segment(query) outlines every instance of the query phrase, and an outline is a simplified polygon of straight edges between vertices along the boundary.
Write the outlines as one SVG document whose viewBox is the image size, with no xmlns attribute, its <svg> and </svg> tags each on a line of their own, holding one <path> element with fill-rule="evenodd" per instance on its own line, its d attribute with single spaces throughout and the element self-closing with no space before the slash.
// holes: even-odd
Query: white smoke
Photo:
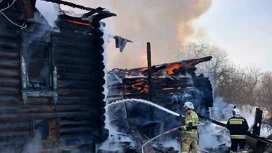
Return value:
<svg viewBox="0 0 272 153">
<path fill-rule="evenodd" d="M 52 27 L 56 27 L 55 21 L 57 20 L 59 12 L 59 5 L 57 4 L 44 1 L 40 0 L 37 0 L 36 3 L 36 7 L 39 11 L 44 17 L 47 21 L 50 26 Z"/>
<path fill-rule="evenodd" d="M 38 153 L 40 152 L 42 148 L 41 141 L 42 137 L 40 132 L 38 131 L 40 130 L 36 130 L 35 133 L 35 135 L 33 139 L 29 142 L 28 142 L 24 148 L 23 153 Z"/>
</svg>

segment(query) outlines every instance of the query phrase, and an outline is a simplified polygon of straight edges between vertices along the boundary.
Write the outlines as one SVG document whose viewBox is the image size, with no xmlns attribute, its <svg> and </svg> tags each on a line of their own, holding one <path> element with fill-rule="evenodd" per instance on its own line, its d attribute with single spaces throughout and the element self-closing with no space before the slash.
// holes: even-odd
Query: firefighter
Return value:
<svg viewBox="0 0 272 153">
<path fill-rule="evenodd" d="M 246 149 L 245 151 L 246 139 L 246 134 L 248 130 L 249 127 L 246 119 L 242 117 L 241 116 L 240 111 L 238 108 L 234 108 L 233 111 L 233 117 L 230 118 L 227 123 L 227 129 L 229 130 L 230 134 L 231 142 L 231 146 L 230 153 L 236 153 L 238 145 L 239 145 L 241 152 L 242 153 L 247 153 Z"/>
<path fill-rule="evenodd" d="M 185 111 L 186 109 L 185 118 L 185 126 L 181 126 L 179 130 L 183 131 L 183 136 L 181 144 L 181 149 L 182 153 L 189 153 L 189 149 L 191 149 L 192 153 L 197 153 L 198 151 L 198 133 L 197 129 L 196 124 L 198 124 L 198 116 L 196 112 L 194 110 L 194 106 L 192 102 L 185 102 L 184 105 Z"/>
</svg>

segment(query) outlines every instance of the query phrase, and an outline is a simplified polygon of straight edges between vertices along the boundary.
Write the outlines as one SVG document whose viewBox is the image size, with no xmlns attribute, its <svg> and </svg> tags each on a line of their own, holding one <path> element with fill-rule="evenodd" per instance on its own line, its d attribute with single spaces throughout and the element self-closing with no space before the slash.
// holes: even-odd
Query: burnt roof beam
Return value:
<svg viewBox="0 0 272 153">
<path fill-rule="evenodd" d="M 75 4 L 73 3 L 60 0 L 43 0 L 45 1 L 59 4 L 66 5 L 71 7 L 80 9 L 90 11 L 89 15 L 90 14 L 94 14 L 97 13 L 102 15 L 95 18 L 97 19 L 95 20 L 100 19 L 101 19 L 109 17 L 116 16 L 116 14 L 108 11 L 105 11 L 103 8 L 99 7 L 95 9 L 93 8 L 87 7 L 80 5 Z"/>
</svg>

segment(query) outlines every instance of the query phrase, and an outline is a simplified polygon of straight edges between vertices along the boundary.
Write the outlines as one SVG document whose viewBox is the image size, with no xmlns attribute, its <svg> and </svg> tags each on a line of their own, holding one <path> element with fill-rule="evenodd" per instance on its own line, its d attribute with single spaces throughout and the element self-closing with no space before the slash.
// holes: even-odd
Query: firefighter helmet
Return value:
<svg viewBox="0 0 272 153">
<path fill-rule="evenodd" d="M 190 109 L 194 109 L 194 106 L 192 102 L 187 101 L 187 102 L 184 103 L 184 107 L 186 107 Z"/>
<path fill-rule="evenodd" d="M 240 110 L 238 108 L 234 108 L 233 111 L 233 115 L 237 117 L 239 117 L 241 114 Z"/>
</svg>

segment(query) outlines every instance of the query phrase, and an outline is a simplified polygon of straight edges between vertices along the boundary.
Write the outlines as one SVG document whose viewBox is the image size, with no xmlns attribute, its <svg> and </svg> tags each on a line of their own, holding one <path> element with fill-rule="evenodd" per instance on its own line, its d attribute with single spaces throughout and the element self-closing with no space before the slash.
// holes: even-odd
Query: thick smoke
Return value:
<svg viewBox="0 0 272 153">
<path fill-rule="evenodd" d="M 192 22 L 208 10 L 211 5 L 211 0 L 192 0 L 188 1 L 178 0 L 172 0 L 171 2 L 163 0 L 151 0 L 153 1 L 139 0 L 135 1 L 129 0 L 120 0 L 118 1 L 111 1 L 112 7 L 117 14 L 117 18 L 115 20 L 115 29 L 114 33 L 130 39 L 135 42 L 132 44 L 128 44 L 121 56 L 116 50 L 109 52 L 109 57 L 113 57 L 108 63 L 111 68 L 117 67 L 122 68 L 132 68 L 146 65 L 146 42 L 151 42 L 152 52 L 152 63 L 157 64 L 165 62 L 169 62 L 175 60 L 177 56 L 178 45 L 181 43 L 185 43 L 189 41 L 191 36 L 198 34 L 193 27 Z"/>
<path fill-rule="evenodd" d="M 110 11 L 116 13 L 117 17 L 103 20 L 107 23 L 107 29 L 110 29 L 110 34 L 119 35 L 133 41 L 133 43 L 128 43 L 122 55 L 114 46 L 114 41 L 112 41 L 109 47 L 109 60 L 107 64 L 109 68 L 131 68 L 143 66 L 146 66 L 146 43 L 151 42 L 153 64 L 157 64 L 177 60 L 178 54 L 179 44 L 191 41 L 193 37 L 196 39 L 201 32 L 193 27 L 193 21 L 197 19 L 209 9 L 211 5 L 211 0 L 173 0 L 169 1 L 161 0 L 153 0 L 149 1 L 145 0 L 118 0 L 105 2 L 105 1 L 80 0 L 76 3 L 94 8 L 99 6 L 104 7 Z M 62 9 L 71 10 L 71 8 L 65 7 Z M 81 12 L 83 11 L 77 10 L 74 12 Z M 66 0 L 72 2 L 72 0 Z"/>
</svg>

